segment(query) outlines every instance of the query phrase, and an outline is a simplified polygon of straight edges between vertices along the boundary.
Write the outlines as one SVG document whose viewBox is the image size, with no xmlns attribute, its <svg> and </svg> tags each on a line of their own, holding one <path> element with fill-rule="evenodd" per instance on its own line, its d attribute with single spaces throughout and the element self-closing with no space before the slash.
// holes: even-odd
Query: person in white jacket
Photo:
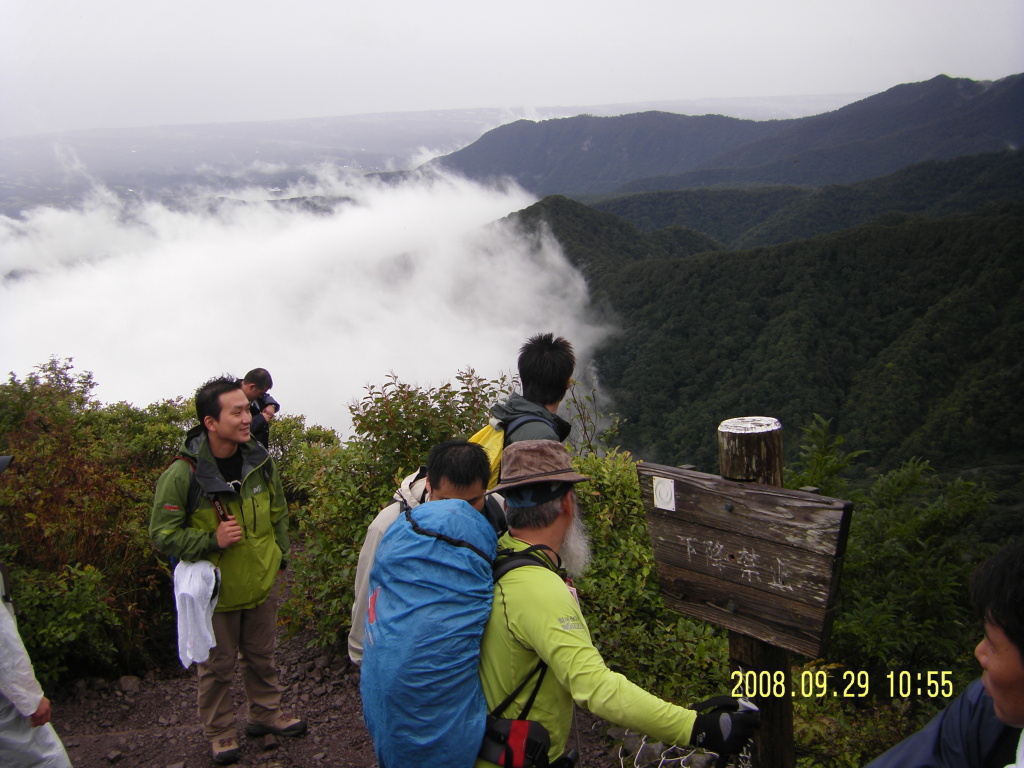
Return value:
<svg viewBox="0 0 1024 768">
<path fill-rule="evenodd" d="M 63 745 L 50 723 L 51 706 L 35 676 L 32 665 L 18 630 L 13 608 L 5 581 L 0 579 L 3 607 L 0 611 L 0 766 L 7 768 L 70 768 L 71 764 Z M 9 466 L 12 457 L 4 456 L 0 458 L 0 474 Z"/>
<path fill-rule="evenodd" d="M 369 574 L 373 564 L 378 544 L 386 531 L 405 509 L 411 509 L 426 502 L 448 499 L 462 499 L 483 513 L 496 529 L 504 524 L 503 515 L 498 521 L 485 509 L 487 484 L 490 476 L 489 460 L 481 447 L 462 439 L 455 439 L 441 443 L 433 448 L 424 467 L 407 477 L 393 496 L 395 502 L 380 511 L 368 528 L 364 542 L 361 548 L 356 571 L 348 648 L 350 660 L 357 665 L 361 665 L 363 654 L 364 624 L 367 608 Z M 477 475 L 483 467 L 487 470 L 481 487 Z"/>
</svg>

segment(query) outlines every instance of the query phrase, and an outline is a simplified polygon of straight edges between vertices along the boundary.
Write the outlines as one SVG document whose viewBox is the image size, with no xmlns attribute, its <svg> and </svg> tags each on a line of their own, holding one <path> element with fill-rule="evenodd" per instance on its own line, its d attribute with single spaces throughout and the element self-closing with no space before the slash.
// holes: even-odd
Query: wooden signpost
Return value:
<svg viewBox="0 0 1024 768">
<path fill-rule="evenodd" d="M 730 630 L 730 655 L 735 670 L 755 672 L 756 689 L 770 694 L 754 698 L 762 712 L 763 726 L 755 742 L 752 763 L 756 768 L 791 768 L 794 764 L 792 730 L 792 697 L 788 651 L 819 659 L 828 645 L 843 555 L 852 511 L 851 502 L 780 488 L 782 480 L 781 425 L 774 419 L 751 417 L 723 422 L 719 429 L 721 476 L 641 462 L 637 469 L 655 556 L 661 592 L 667 607 Z M 777 672 L 785 676 L 784 696 L 774 684 L 767 688 L 759 682 L 778 679 Z"/>
</svg>

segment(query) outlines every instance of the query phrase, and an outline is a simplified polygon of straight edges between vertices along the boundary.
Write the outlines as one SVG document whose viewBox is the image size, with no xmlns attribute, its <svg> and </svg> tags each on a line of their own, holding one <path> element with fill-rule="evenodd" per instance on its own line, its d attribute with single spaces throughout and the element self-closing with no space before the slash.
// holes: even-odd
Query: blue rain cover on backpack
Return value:
<svg viewBox="0 0 1024 768">
<path fill-rule="evenodd" d="M 497 542 L 495 531 L 485 517 L 465 501 L 455 499 L 427 503 L 403 512 L 385 533 L 378 547 L 369 579 L 369 602 L 366 620 L 364 657 L 361 668 L 361 692 L 364 715 L 380 768 L 418 768 L 425 766 L 472 768 L 483 738 L 487 709 L 478 674 L 480 643 L 493 598 L 492 566 Z"/>
</svg>

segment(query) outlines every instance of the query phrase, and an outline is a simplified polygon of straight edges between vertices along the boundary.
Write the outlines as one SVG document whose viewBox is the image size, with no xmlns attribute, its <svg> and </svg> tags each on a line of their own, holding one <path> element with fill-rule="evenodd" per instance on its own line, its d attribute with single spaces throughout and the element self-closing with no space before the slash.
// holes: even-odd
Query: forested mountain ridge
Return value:
<svg viewBox="0 0 1024 768">
<path fill-rule="evenodd" d="M 932 218 L 968 213 L 990 203 L 1005 200 L 1024 201 L 1024 157 L 1018 149 L 1004 152 L 970 156 L 944 161 L 931 161 L 910 166 L 891 175 L 847 185 L 831 185 L 818 189 L 789 186 L 779 186 L 737 189 L 699 189 L 641 193 L 592 201 L 593 208 L 622 217 L 646 232 L 673 225 L 695 228 L 723 242 L 728 248 L 747 248 L 803 239 L 860 225 L 892 212 Z"/>
<path fill-rule="evenodd" d="M 767 183 L 820 185 L 834 183 L 847 183 L 888 174 L 912 163 L 1004 150 L 1021 146 L 1024 135 L 1024 75 L 1016 75 L 991 83 L 939 76 L 927 82 L 901 85 L 830 113 L 797 120 L 770 140 L 760 140 L 720 156 L 683 177 L 681 187 Z"/>
<path fill-rule="evenodd" d="M 952 469 L 995 463 L 1024 463 L 1024 367 L 1020 359 L 1024 335 L 1024 204 L 1004 203 L 973 214 L 930 221 L 899 218 L 786 244 L 744 251 L 695 251 L 652 233 L 648 234 L 564 197 L 550 197 L 512 216 L 528 232 L 548 228 L 586 277 L 596 304 L 613 312 L 620 332 L 597 355 L 598 372 L 616 411 L 624 417 L 622 444 L 646 459 L 670 464 L 691 463 L 709 472 L 716 468 L 716 427 L 722 420 L 740 415 L 772 415 L 792 432 L 808 424 L 815 412 L 831 419 L 854 447 L 870 450 L 870 462 L 883 469 L 912 456 L 926 457 L 937 466 Z"/>
<path fill-rule="evenodd" d="M 538 122 L 520 121 L 490 131 L 468 147 L 431 162 L 474 179 L 512 178 L 525 188 L 540 195 L 557 193 L 573 196 L 606 194 L 620 188 L 632 192 L 654 189 L 775 184 L 819 185 L 857 181 L 887 174 L 912 163 L 1015 148 L 1024 142 L 1024 74 L 989 83 L 940 76 L 926 82 L 902 85 L 826 114 L 792 120 L 759 122 L 713 116 L 691 117 L 656 112 L 603 118 L 586 116 Z"/>
<path fill-rule="evenodd" d="M 788 121 L 756 121 L 712 115 L 694 117 L 660 112 L 648 112 L 614 117 L 578 116 L 538 122 L 522 120 L 493 129 L 465 148 L 431 162 L 474 179 L 510 177 L 526 189 L 540 195 L 556 193 L 570 194 L 611 192 L 629 180 L 664 174 L 682 173 L 729 150 L 780 131 Z"/>
</svg>

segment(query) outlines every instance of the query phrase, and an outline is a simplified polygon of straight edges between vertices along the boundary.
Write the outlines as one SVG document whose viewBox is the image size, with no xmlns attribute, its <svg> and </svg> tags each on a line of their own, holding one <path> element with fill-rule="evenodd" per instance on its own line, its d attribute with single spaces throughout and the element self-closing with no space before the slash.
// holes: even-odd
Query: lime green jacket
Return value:
<svg viewBox="0 0 1024 768">
<path fill-rule="evenodd" d="M 495 586 L 493 605 L 481 644 L 480 675 L 489 710 L 500 704 L 535 667 L 541 658 L 549 667 L 528 718 L 543 723 L 551 738 L 550 760 L 554 760 L 564 753 L 572 719 L 573 701 L 602 718 L 653 737 L 667 744 L 688 744 L 697 713 L 661 700 L 609 669 L 592 642 L 588 628 L 576 600 L 562 579 L 548 568 L 526 566 L 509 571 Z M 535 685 L 533 678 L 502 716 L 518 718 Z M 506 534 L 498 541 L 498 550 L 527 548 L 527 544 Z M 493 765 L 477 759 L 477 768 Z"/>
<path fill-rule="evenodd" d="M 270 592 L 284 555 L 289 549 L 288 510 L 279 474 L 271 456 L 256 440 L 239 447 L 243 454 L 242 483 L 239 491 L 234 490 L 221 476 L 202 427 L 194 427 L 186 437 L 180 453 L 196 462 L 195 477 L 204 493 L 193 513 L 187 516 L 187 505 L 192 469 L 188 461 L 176 460 L 158 479 L 150 520 L 150 538 L 156 548 L 167 555 L 189 562 L 207 559 L 221 569 L 221 583 L 216 613 L 252 608 L 262 603 Z M 224 551 L 219 548 L 215 539 L 219 518 L 207 494 L 216 494 L 226 509 L 241 524 L 243 539 Z"/>
</svg>

